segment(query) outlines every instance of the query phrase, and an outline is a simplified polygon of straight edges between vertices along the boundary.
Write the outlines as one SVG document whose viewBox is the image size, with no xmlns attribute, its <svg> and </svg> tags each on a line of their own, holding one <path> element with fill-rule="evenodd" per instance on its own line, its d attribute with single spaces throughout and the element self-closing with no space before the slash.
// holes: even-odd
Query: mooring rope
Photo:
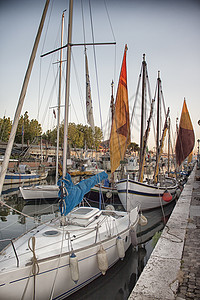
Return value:
<svg viewBox="0 0 200 300">
<path fill-rule="evenodd" d="M 63 250 L 63 245 L 65 232 L 64 231 L 64 226 L 63 228 L 62 241 L 60 250 L 60 254 L 58 260 L 58 262 L 55 275 L 52 287 L 50 296 L 49 300 L 52 300 L 53 298 L 53 296 L 55 288 L 56 279 L 57 277 L 60 264 L 61 257 Z"/>
<path fill-rule="evenodd" d="M 36 288 L 36 275 L 40 274 L 39 273 L 39 267 L 35 252 L 35 237 L 33 236 L 34 237 L 30 237 L 28 241 L 28 246 L 30 250 L 31 250 L 33 254 L 32 261 L 32 268 L 31 268 L 29 276 L 25 287 L 24 290 L 21 300 L 23 300 L 31 277 L 33 274 L 34 279 L 34 283 L 33 296 L 33 300 L 37 299 L 36 298 L 35 296 Z M 31 248 L 30 242 L 32 239 L 32 246 Z"/>
<path fill-rule="evenodd" d="M 28 242 L 28 246 L 30 250 L 31 250 L 33 254 L 32 261 L 32 268 L 31 270 L 33 275 L 34 281 L 33 298 L 33 300 L 35 300 L 36 284 L 36 275 L 40 274 L 39 273 L 39 267 L 35 252 L 35 240 L 36 240 L 34 236 L 30 237 L 32 238 L 29 238 Z M 32 246 L 31 248 L 30 242 L 32 239 Z"/>
</svg>

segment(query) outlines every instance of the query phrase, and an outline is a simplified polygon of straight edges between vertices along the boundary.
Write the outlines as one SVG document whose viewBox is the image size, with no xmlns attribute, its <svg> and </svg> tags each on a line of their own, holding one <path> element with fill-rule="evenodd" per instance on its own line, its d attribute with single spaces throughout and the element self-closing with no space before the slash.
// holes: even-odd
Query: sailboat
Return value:
<svg viewBox="0 0 200 300">
<path fill-rule="evenodd" d="M 49 199 L 47 200 L 54 199 L 58 199 L 58 196 L 59 188 L 57 184 L 51 185 L 38 185 L 26 186 L 28 187 L 23 186 L 19 187 L 20 192 L 24 200 Z M 56 175 L 55 179 L 56 183 L 57 183 L 58 179 L 58 167 L 59 163 L 58 159 L 59 145 L 59 139 L 60 119 L 60 113 L 61 93 L 61 84 L 62 66 L 63 38 L 64 17 L 64 11 L 62 14 L 61 36 L 61 44 L 60 55 L 59 76 L 59 82 L 58 103 L 57 124 L 57 137 L 56 158 Z"/>
<path fill-rule="evenodd" d="M 58 181 L 60 202 L 59 205 L 61 216 L 39 226 L 22 235 L 17 239 L 12 241 L 0 254 L 0 294 L 2 299 L 63 299 L 65 298 L 107 271 L 113 264 L 124 257 L 127 250 L 131 244 L 136 245 L 136 230 L 139 217 L 137 208 L 127 212 L 108 210 L 101 210 L 97 208 L 89 207 L 76 207 L 82 200 L 85 193 L 89 191 L 91 187 L 102 180 L 107 178 L 107 174 L 103 172 L 82 181 L 75 185 L 72 182 L 71 177 L 66 171 L 67 147 L 67 122 L 65 122 L 64 136 L 65 137 L 63 154 L 63 177 Z M 72 22 L 73 0 L 70 0 L 69 7 L 69 18 L 67 52 L 67 65 L 66 88 L 65 111 L 65 121 L 68 119 L 70 64 L 72 41 Z"/>
<path fill-rule="evenodd" d="M 28 165 L 24 164 L 20 164 L 15 172 L 6 172 L 4 183 L 4 185 L 8 185 L 29 183 L 38 181 L 46 179 L 47 175 L 48 175 L 48 171 L 38 169 L 37 171 L 32 171 Z"/>
<path fill-rule="evenodd" d="M 161 82 L 160 75 L 158 72 L 157 85 L 157 96 L 158 100 L 157 107 L 157 142 L 156 163 L 153 181 L 149 180 L 147 181 L 143 181 L 143 174 L 144 166 L 145 154 L 150 128 L 150 124 L 152 115 L 153 105 L 154 100 L 151 105 L 151 109 L 149 118 L 147 122 L 147 127 L 145 133 L 143 131 L 143 127 L 144 121 L 143 116 L 144 106 L 145 90 L 144 90 L 146 86 L 145 82 L 147 74 L 147 66 L 144 55 L 143 59 L 142 70 L 143 75 L 142 96 L 142 112 L 141 121 L 140 156 L 140 160 L 139 175 L 138 180 L 134 180 L 129 178 L 129 176 L 116 182 L 119 197 L 125 209 L 125 210 L 129 210 L 139 205 L 141 211 L 152 209 L 165 205 L 176 198 L 176 192 L 178 188 L 178 185 L 175 179 L 167 177 L 160 177 L 158 181 L 158 176 L 159 162 L 162 151 L 164 139 L 168 127 L 167 123 L 169 112 L 169 108 L 166 115 L 165 122 L 161 138 L 161 140 L 159 135 L 160 131 L 159 126 L 160 122 L 159 117 L 160 108 L 161 86 Z"/>
<path fill-rule="evenodd" d="M 56 184 L 52 185 L 36 185 L 25 187 L 19 187 L 22 196 L 24 200 L 45 199 L 58 199 L 59 186 Z M 70 168 L 68 171 L 71 176 L 89 176 L 97 174 L 103 171 L 103 169 L 99 169 L 96 164 L 93 166 L 89 158 L 82 158 L 76 160 L 82 167 L 81 169 L 77 168 L 76 169 Z M 93 115 L 93 111 L 91 95 L 90 86 L 89 74 L 86 47 L 85 48 L 85 55 L 86 77 L 86 104 L 87 120 L 92 128 L 93 134 L 95 130 Z M 60 58 L 60 69 L 59 86 L 58 107 L 58 111 L 57 134 L 57 144 L 56 167 L 56 178 L 55 182 L 57 183 L 58 179 L 58 169 L 59 161 L 58 163 L 59 140 L 59 133 L 60 119 L 61 85 L 62 63 L 63 32 L 64 18 L 64 13 L 63 11 L 62 18 L 61 43 Z M 99 194 L 99 191 L 96 192 Z"/>
<path fill-rule="evenodd" d="M 115 104 L 115 109 L 114 104 L 113 92 L 111 98 L 111 102 L 112 106 L 111 110 L 112 114 L 112 124 L 110 136 L 110 156 L 111 170 L 112 176 L 110 182 L 107 186 L 105 184 L 100 186 L 93 187 L 88 195 L 89 199 L 91 194 L 92 199 L 97 199 L 97 193 L 99 190 L 103 194 L 103 198 L 106 203 L 110 202 L 110 203 L 118 205 L 120 203 L 114 179 L 114 173 L 120 166 L 120 162 L 124 159 L 125 153 L 130 142 L 130 129 L 129 112 L 128 99 L 127 80 L 126 61 L 127 45 L 125 45 L 124 55 L 123 58 L 119 80 L 118 85 Z"/>
</svg>

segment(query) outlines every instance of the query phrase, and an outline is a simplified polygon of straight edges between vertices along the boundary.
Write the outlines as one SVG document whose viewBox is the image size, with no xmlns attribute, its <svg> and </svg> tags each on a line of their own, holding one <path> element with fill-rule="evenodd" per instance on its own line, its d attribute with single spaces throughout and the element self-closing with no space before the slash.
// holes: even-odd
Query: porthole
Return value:
<svg viewBox="0 0 200 300">
<path fill-rule="evenodd" d="M 55 230 L 50 230 L 43 233 L 44 236 L 52 237 L 57 236 L 61 233 Z"/>
</svg>

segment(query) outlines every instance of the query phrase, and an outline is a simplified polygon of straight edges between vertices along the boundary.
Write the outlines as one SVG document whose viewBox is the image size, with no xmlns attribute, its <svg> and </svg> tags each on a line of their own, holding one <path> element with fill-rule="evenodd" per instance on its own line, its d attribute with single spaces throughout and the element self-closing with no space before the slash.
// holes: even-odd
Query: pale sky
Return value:
<svg viewBox="0 0 200 300">
<path fill-rule="evenodd" d="M 176 117 L 180 118 L 184 97 L 185 97 L 195 132 L 195 140 L 200 139 L 200 127 L 197 123 L 200 118 L 199 74 L 200 66 L 200 1 L 190 0 L 186 1 L 176 0 L 156 1 L 146 0 L 111 0 L 99 1 L 91 0 L 93 30 L 95 42 L 109 42 L 116 41 L 116 46 L 96 46 L 95 50 L 97 67 L 95 68 L 93 47 L 88 46 L 88 56 L 94 113 L 95 125 L 105 128 L 109 110 L 111 89 L 110 84 L 114 79 L 116 92 L 125 43 L 128 45 L 127 59 L 128 91 L 130 103 L 130 112 L 132 107 L 142 61 L 143 54 L 145 52 L 152 95 L 154 95 L 158 70 L 160 71 L 165 102 L 170 108 L 171 123 L 175 131 Z M 0 0 L 0 117 L 6 116 L 13 119 L 29 59 L 45 2 L 44 0 Z M 44 58 L 40 58 L 41 54 L 60 46 L 60 33 L 62 12 L 65 8 L 65 31 L 64 44 L 67 39 L 68 7 L 68 0 L 57 0 L 50 3 L 46 21 L 27 92 L 22 114 L 27 110 L 30 118 L 37 118 L 42 125 L 43 131 L 50 129 L 57 124 L 50 107 L 57 105 L 58 85 L 57 73 L 59 56 L 59 52 Z M 72 122 L 85 124 L 85 105 L 84 101 L 85 93 L 84 54 L 83 47 L 74 47 L 71 72 L 70 113 L 69 119 Z M 72 41 L 76 43 L 84 43 L 82 18 L 80 0 L 74 0 L 74 11 Z M 83 0 L 86 42 L 92 42 L 88 1 Z M 139 114 L 138 112 L 132 131 L 132 141 L 139 143 Z M 65 77 L 65 63 L 63 63 L 63 80 Z M 99 93 L 97 89 L 96 73 L 98 77 Z M 99 102 L 101 110 L 102 122 L 100 121 Z M 62 100 L 64 104 L 64 83 Z M 66 58 L 66 49 L 62 55 Z M 151 140 L 151 147 L 155 141 Z M 105 7 L 106 2 L 107 12 Z"/>
</svg>

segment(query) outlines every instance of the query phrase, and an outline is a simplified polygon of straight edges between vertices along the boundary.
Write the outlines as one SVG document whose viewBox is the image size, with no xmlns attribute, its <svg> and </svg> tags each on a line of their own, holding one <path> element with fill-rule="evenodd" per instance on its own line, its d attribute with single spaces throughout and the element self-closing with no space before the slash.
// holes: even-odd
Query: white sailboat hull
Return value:
<svg viewBox="0 0 200 300">
<path fill-rule="evenodd" d="M 58 198 L 58 195 L 59 189 L 57 185 L 36 185 L 38 186 L 22 187 L 19 188 L 21 193 L 24 200 L 28 200 L 45 199 L 54 199 Z"/>
<path fill-rule="evenodd" d="M 125 210 L 129 210 L 135 208 L 133 207 L 139 206 L 142 211 L 156 208 L 169 203 L 162 199 L 163 193 L 167 190 L 172 196 L 172 201 L 175 199 L 178 186 L 174 180 L 169 177 L 169 181 L 166 186 L 162 186 L 150 185 L 143 183 L 138 182 L 130 179 L 126 180 L 126 179 L 120 181 L 116 183 L 117 188 L 119 197 L 122 204 L 124 206 Z"/>
<path fill-rule="evenodd" d="M 11 246 L 3 250 L 0 256 L 0 294 L 2 299 L 21 299 L 24 292 L 24 299 L 32 299 L 34 290 L 36 295 L 35 299 L 49 299 L 53 290 L 53 295 L 52 299 L 63 299 L 89 283 L 102 274 L 98 267 L 97 258 L 97 253 L 102 245 L 106 253 L 108 261 L 108 267 L 111 267 L 115 262 L 119 260 L 119 256 L 116 244 L 119 235 L 123 240 L 125 252 L 131 245 L 130 228 L 136 230 L 138 219 L 138 213 L 137 208 L 130 213 L 107 211 L 105 215 L 99 214 L 100 210 L 89 207 L 90 211 L 95 211 L 96 216 L 91 223 L 83 227 L 78 225 L 78 220 L 76 221 L 77 225 L 68 225 L 60 228 L 59 222 L 53 222 L 40 226 L 24 235 L 16 241 L 14 243 L 19 260 L 19 267 L 16 266 L 16 259 Z M 39 268 L 39 272 L 35 277 L 32 273 L 32 265 L 31 258 L 33 257 L 32 253 L 28 248 L 28 240 L 31 236 L 35 236 L 36 242 L 36 248 L 35 252 Z M 71 245 L 78 260 L 79 278 L 77 283 L 73 282 L 70 271 L 69 257 L 72 252 Z M 44 236 L 47 231 L 56 231 L 59 235 L 51 236 Z M 113 219 L 112 214 L 119 215 Z M 82 215 L 80 222 L 84 222 Z M 89 208 L 80 208 L 84 210 Z M 34 285 L 34 277 L 35 279 L 35 288 Z"/>
</svg>

